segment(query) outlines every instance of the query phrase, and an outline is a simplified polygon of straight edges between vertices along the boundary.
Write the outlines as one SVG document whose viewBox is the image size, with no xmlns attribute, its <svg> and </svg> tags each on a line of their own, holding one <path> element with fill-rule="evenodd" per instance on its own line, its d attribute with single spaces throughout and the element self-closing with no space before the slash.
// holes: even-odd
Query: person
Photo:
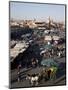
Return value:
<svg viewBox="0 0 68 90">
<path fill-rule="evenodd" d="M 32 67 L 35 68 L 36 66 L 36 62 L 35 58 L 32 58 L 31 63 Z"/>
<path fill-rule="evenodd" d="M 50 80 L 55 80 L 56 79 L 56 75 L 58 68 L 54 66 L 50 68 L 51 71 L 50 76 Z"/>
<path fill-rule="evenodd" d="M 45 68 L 44 67 L 41 73 L 42 73 L 42 76 L 45 82 L 47 79 L 47 72 Z"/>
<path fill-rule="evenodd" d="M 18 81 L 19 83 L 21 79 L 20 70 L 21 72 L 21 66 L 22 68 L 21 64 L 20 62 L 17 68 L 18 72 L 17 71 Z"/>
<path fill-rule="evenodd" d="M 33 74 L 32 75 L 31 82 L 32 86 L 37 85 L 38 85 L 39 76 L 35 73 Z"/>
<path fill-rule="evenodd" d="M 22 62 L 20 62 L 17 68 L 18 70 L 19 71 L 20 71 L 22 66 L 21 63 Z"/>
<path fill-rule="evenodd" d="M 61 55 L 61 52 L 58 52 L 58 56 L 60 59 Z"/>
<path fill-rule="evenodd" d="M 26 79 L 27 80 L 29 81 L 29 84 L 31 84 L 31 80 L 32 76 L 31 74 L 27 74 Z"/>
<path fill-rule="evenodd" d="M 20 82 L 21 78 L 19 70 L 17 73 L 18 77 L 18 82 Z"/>
<path fill-rule="evenodd" d="M 39 66 L 39 62 L 37 58 L 36 61 L 36 65 Z"/>
<path fill-rule="evenodd" d="M 50 79 L 51 70 L 49 68 L 47 71 L 48 79 Z"/>
<path fill-rule="evenodd" d="M 49 40 L 47 44 L 50 45 L 51 43 L 50 44 Z"/>
</svg>

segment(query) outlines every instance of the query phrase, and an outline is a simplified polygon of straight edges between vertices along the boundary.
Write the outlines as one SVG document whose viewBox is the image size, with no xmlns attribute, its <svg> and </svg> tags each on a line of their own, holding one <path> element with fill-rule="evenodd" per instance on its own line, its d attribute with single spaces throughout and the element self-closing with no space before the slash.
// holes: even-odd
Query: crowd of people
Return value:
<svg viewBox="0 0 68 90">
<path fill-rule="evenodd" d="M 32 86 L 36 86 L 36 85 L 40 84 L 41 81 L 45 81 L 46 82 L 48 80 L 55 80 L 56 78 L 58 68 L 56 67 L 51 67 L 47 68 L 43 68 L 42 70 L 39 71 L 41 72 L 36 73 L 34 73 L 30 74 L 32 73 L 27 73 L 25 79 L 26 80 L 28 80 L 30 85 Z M 19 65 L 18 70 L 18 74 L 17 72 L 18 77 L 17 79 L 19 83 L 21 80 L 22 82 L 21 78 L 21 74 L 20 73 L 21 69 L 21 65 Z M 33 69 L 35 66 L 36 65 L 33 65 Z M 34 62 L 33 64 L 35 64 Z"/>
<path fill-rule="evenodd" d="M 29 80 L 29 85 L 30 83 L 33 87 L 33 85 L 38 85 L 43 79 L 44 81 L 51 80 L 55 80 L 56 79 L 56 75 L 57 73 L 58 67 L 52 66 L 54 67 L 45 68 L 41 69 L 43 70 L 38 73 L 37 73 L 29 74 L 31 73 L 26 74 L 26 80 Z M 52 49 L 46 50 L 43 54 L 42 52 L 41 56 L 46 59 L 47 58 L 52 58 L 53 57 L 54 59 L 54 56 L 58 56 L 60 58 L 63 54 L 63 53 L 64 49 L 62 47 L 63 50 L 59 49 L 58 46 L 56 47 L 57 46 L 50 48 Z M 39 60 L 37 58 L 33 57 L 32 59 L 31 57 L 30 63 L 27 59 L 26 61 L 26 65 L 25 63 L 27 70 L 29 67 L 29 66 L 33 69 L 37 67 L 38 65 L 39 67 Z M 17 68 L 18 72 L 17 71 L 18 78 L 17 79 L 19 83 L 21 81 L 21 77 L 20 72 L 22 67 L 21 63 L 20 63 Z"/>
<path fill-rule="evenodd" d="M 38 85 L 43 79 L 46 83 L 47 80 L 55 80 L 56 78 L 57 71 L 57 67 L 51 67 L 47 69 L 43 68 L 41 72 L 32 74 L 27 74 L 26 80 L 27 79 L 28 79 L 30 84 L 33 86 L 34 85 Z"/>
<path fill-rule="evenodd" d="M 32 58 L 31 61 L 31 65 L 29 65 L 33 68 L 36 68 L 39 64 L 38 63 L 38 59 L 34 58 Z M 22 67 L 21 62 L 20 62 L 17 68 L 17 70 L 18 82 L 22 80 L 20 80 L 21 78 L 21 74 L 20 76 L 21 69 Z M 26 67 L 28 67 L 27 65 Z M 28 64 L 28 63 L 27 62 L 27 64 Z"/>
</svg>

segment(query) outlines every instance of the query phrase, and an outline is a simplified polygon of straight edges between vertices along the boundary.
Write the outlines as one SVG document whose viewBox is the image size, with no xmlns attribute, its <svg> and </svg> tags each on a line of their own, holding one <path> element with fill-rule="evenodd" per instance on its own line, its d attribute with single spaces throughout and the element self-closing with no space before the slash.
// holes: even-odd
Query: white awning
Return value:
<svg viewBox="0 0 68 90">
<path fill-rule="evenodd" d="M 58 36 L 53 36 L 53 40 L 59 40 L 61 38 Z"/>
<path fill-rule="evenodd" d="M 47 41 L 51 41 L 52 39 L 52 37 L 50 36 L 45 36 L 45 40 Z"/>
</svg>

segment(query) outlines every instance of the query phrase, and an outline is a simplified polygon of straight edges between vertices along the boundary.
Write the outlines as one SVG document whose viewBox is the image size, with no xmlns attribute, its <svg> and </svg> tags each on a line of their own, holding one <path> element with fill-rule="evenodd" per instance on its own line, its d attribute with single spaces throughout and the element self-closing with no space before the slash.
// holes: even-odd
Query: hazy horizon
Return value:
<svg viewBox="0 0 68 90">
<path fill-rule="evenodd" d="M 50 16 L 52 20 L 57 21 L 63 21 L 64 23 L 65 19 L 65 5 L 61 5 L 49 4 L 42 4 L 38 3 L 40 4 L 34 3 L 26 3 L 22 2 L 24 3 L 16 2 L 18 3 L 14 2 L 10 2 L 10 19 L 21 20 L 32 20 L 36 19 L 37 20 L 43 20 L 43 21 L 48 19 L 49 17 Z"/>
</svg>

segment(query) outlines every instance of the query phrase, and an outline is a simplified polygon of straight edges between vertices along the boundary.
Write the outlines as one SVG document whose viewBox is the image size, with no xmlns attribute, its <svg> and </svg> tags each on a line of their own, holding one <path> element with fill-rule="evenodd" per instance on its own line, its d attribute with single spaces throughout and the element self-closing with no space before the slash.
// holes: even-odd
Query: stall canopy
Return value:
<svg viewBox="0 0 68 90">
<path fill-rule="evenodd" d="M 58 36 L 53 36 L 53 40 L 57 40 L 56 41 L 60 39 L 60 37 Z"/>
<path fill-rule="evenodd" d="M 54 67 L 52 66 L 58 67 L 58 61 L 57 63 L 54 59 L 50 58 L 52 59 L 44 59 L 41 61 L 41 65 L 43 66 L 50 67 Z"/>
<path fill-rule="evenodd" d="M 49 45 L 47 44 L 43 46 L 45 47 L 43 48 L 48 49 L 52 49 L 53 47 L 50 43 Z"/>
<path fill-rule="evenodd" d="M 52 39 L 52 37 L 50 36 L 45 36 L 45 41 L 51 41 Z"/>
</svg>

